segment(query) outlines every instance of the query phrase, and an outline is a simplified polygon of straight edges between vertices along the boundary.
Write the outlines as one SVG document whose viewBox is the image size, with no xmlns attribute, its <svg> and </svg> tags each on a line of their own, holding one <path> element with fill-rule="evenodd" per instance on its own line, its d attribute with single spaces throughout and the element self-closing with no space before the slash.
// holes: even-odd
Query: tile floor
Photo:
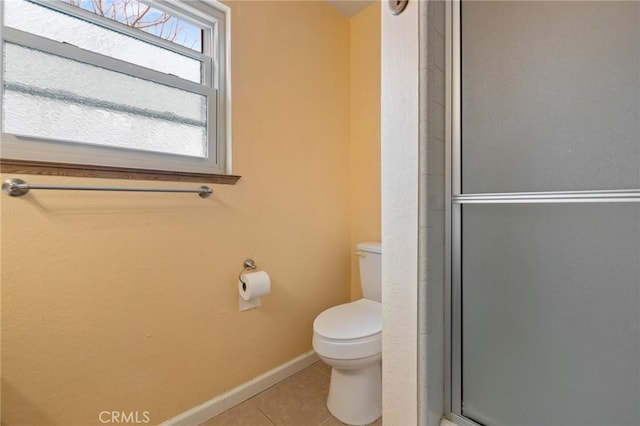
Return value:
<svg viewBox="0 0 640 426">
<path fill-rule="evenodd" d="M 344 424 L 331 415 L 326 406 L 326 399 L 329 391 L 330 375 L 330 368 L 320 360 L 312 365 L 233 408 L 205 422 L 200 426 L 339 426 Z M 382 426 L 382 419 L 378 419 L 373 425 Z"/>
</svg>

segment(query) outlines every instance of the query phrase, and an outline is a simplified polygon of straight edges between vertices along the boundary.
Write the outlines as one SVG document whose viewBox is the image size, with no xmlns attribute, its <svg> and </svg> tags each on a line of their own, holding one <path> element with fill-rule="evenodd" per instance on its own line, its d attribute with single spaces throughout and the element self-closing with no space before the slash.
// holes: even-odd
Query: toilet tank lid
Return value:
<svg viewBox="0 0 640 426">
<path fill-rule="evenodd" d="M 381 254 L 381 242 L 362 242 L 356 245 L 357 249 L 357 250 L 372 253 L 376 253 Z"/>
<path fill-rule="evenodd" d="M 380 303 L 366 299 L 362 299 L 353 302 L 335 306 L 326 310 L 317 316 L 313 325 L 314 332 L 323 337 L 334 340 L 349 340 L 360 339 L 375 335 L 380 333 L 382 329 L 382 312 Z"/>
</svg>

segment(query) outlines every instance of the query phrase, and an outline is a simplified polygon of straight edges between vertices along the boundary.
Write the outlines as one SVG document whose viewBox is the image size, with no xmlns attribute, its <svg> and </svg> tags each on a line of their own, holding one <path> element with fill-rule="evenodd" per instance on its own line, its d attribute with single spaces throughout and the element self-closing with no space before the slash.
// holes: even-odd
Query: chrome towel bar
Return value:
<svg viewBox="0 0 640 426">
<path fill-rule="evenodd" d="M 206 198 L 212 194 L 213 190 L 206 186 L 201 186 L 196 189 L 151 188 L 121 187 L 104 187 L 82 186 L 45 185 L 35 184 L 29 184 L 22 179 L 7 179 L 2 185 L 2 191 L 10 196 L 17 197 L 27 194 L 31 189 L 46 190 L 63 190 L 86 191 L 115 191 L 138 192 L 160 192 L 183 193 L 196 193 L 202 198 Z"/>
</svg>

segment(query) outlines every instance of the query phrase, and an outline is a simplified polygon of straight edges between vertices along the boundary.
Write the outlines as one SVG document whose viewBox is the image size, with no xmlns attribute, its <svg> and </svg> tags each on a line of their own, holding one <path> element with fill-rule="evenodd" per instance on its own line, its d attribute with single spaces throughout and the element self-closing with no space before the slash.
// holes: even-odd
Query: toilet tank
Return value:
<svg viewBox="0 0 640 426">
<path fill-rule="evenodd" d="M 364 242 L 358 244 L 356 253 L 359 257 L 360 282 L 364 298 L 376 301 L 381 302 L 381 242 Z"/>
</svg>

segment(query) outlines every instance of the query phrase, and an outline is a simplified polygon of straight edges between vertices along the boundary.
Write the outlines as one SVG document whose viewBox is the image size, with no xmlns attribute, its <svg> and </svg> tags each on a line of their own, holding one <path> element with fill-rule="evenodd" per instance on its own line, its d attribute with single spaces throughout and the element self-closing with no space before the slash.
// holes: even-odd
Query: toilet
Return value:
<svg viewBox="0 0 640 426">
<path fill-rule="evenodd" d="M 332 367 L 327 406 L 332 415 L 344 423 L 351 425 L 363 425 L 372 423 L 382 415 L 381 348 L 382 315 L 381 306 L 381 243 L 377 242 L 358 243 L 356 253 L 359 257 L 360 277 L 363 298 L 353 302 L 335 306 L 324 311 L 317 316 L 313 325 L 313 347 L 321 360 Z"/>
</svg>

